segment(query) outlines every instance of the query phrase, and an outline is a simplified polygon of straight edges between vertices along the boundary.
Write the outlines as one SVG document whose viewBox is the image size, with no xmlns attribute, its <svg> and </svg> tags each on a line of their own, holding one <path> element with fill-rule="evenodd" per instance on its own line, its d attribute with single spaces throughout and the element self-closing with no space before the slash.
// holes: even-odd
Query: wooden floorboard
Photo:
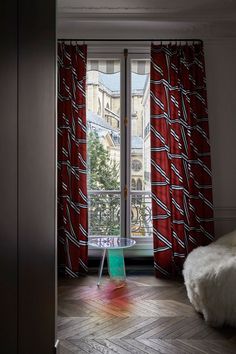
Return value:
<svg viewBox="0 0 236 354">
<path fill-rule="evenodd" d="M 85 353 L 115 353 L 124 354 L 128 353 L 143 354 L 153 354 L 157 353 L 170 354 L 207 354 L 236 354 L 236 329 L 227 327 L 217 329 L 209 327 L 204 321 L 201 315 L 196 313 L 187 299 L 185 288 L 182 281 L 164 280 L 156 279 L 153 274 L 130 272 L 127 277 L 126 287 L 117 289 L 107 276 L 102 277 L 102 286 L 96 287 L 97 275 L 92 274 L 78 279 L 59 279 L 58 298 L 58 337 L 60 341 L 60 354 Z"/>
</svg>

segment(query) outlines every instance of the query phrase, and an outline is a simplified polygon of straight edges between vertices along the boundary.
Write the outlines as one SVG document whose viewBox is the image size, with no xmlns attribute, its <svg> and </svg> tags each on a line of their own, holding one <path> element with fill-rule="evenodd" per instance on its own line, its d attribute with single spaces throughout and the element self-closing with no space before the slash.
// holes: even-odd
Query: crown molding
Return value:
<svg viewBox="0 0 236 354">
<path fill-rule="evenodd" d="M 122 22 L 113 20 L 107 21 L 100 21 L 94 20 L 94 22 L 90 21 L 74 21 L 66 19 L 60 19 L 58 22 L 58 34 L 59 38 L 77 38 L 79 33 L 81 38 L 127 38 L 127 37 L 136 39 L 149 38 L 200 38 L 208 42 L 213 44 L 214 40 L 221 41 L 225 41 L 229 42 L 236 37 L 236 23 L 228 22 L 213 23 L 207 22 L 200 22 L 155 21 L 145 20 L 140 26 L 140 21 L 122 21 Z"/>
<path fill-rule="evenodd" d="M 66 36 L 76 37 L 78 33 L 85 38 L 96 38 L 97 36 L 101 38 L 115 37 L 126 38 L 128 33 L 130 38 L 151 38 L 155 37 L 158 32 L 158 37 L 190 37 L 195 36 L 209 39 L 222 37 L 223 38 L 234 38 L 236 34 L 236 0 L 178 0 L 178 5 L 171 0 L 145 0 L 102 0 L 98 1 L 92 0 L 58 0 L 58 34 L 62 37 Z"/>
<path fill-rule="evenodd" d="M 232 13 L 213 15 L 210 13 L 198 14 L 188 13 L 190 14 L 182 13 L 165 13 L 155 10 L 146 12 L 142 11 L 138 12 L 133 12 L 124 10 L 122 11 L 102 11 L 101 9 L 97 10 L 92 8 L 86 11 L 77 8 L 73 9 L 67 9 L 62 11 L 58 11 L 57 17 L 60 19 L 75 21 L 96 21 L 100 22 L 109 21 L 146 21 L 173 22 L 194 22 L 199 23 L 208 22 L 234 22 L 236 25 L 236 14 Z"/>
<path fill-rule="evenodd" d="M 79 0 L 58 0 L 58 4 L 57 13 L 59 18 L 68 18 L 76 20 L 87 19 L 107 20 L 107 17 L 113 19 L 123 20 L 123 18 L 133 20 L 152 19 L 162 21 L 207 21 L 236 21 L 236 2 L 232 0 L 178 0 L 178 2 L 173 2 L 173 0 L 117 0 Z"/>
</svg>

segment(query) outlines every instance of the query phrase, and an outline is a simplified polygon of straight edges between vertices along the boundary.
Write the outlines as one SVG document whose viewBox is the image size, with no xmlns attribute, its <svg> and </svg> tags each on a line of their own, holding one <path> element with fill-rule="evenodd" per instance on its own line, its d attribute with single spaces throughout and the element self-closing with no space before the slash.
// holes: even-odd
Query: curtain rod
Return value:
<svg viewBox="0 0 236 354">
<path fill-rule="evenodd" d="M 97 41 L 106 42 L 104 41 L 111 42 L 109 41 L 116 42 L 144 42 L 142 41 L 149 42 L 198 42 L 202 44 L 203 44 L 203 40 L 199 39 L 190 38 L 178 39 L 155 39 L 81 39 L 69 38 L 71 39 L 65 38 L 59 38 L 58 41 L 63 41 L 61 42 L 69 41 L 82 42 Z"/>
</svg>

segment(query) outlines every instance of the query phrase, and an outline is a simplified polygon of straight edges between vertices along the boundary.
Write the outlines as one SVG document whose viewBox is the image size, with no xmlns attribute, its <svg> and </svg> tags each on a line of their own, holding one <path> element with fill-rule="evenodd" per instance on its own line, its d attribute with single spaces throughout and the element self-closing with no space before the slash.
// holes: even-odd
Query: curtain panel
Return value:
<svg viewBox="0 0 236 354">
<path fill-rule="evenodd" d="M 209 244 L 214 238 L 212 194 L 212 182 L 210 156 L 206 86 L 203 47 L 199 44 L 182 46 L 174 45 L 152 45 L 151 52 L 151 77 L 150 84 L 151 106 L 151 165 L 152 187 L 152 199 L 154 239 L 154 264 L 157 277 L 169 277 L 174 276 L 181 272 L 185 258 L 195 247 Z"/>
<path fill-rule="evenodd" d="M 75 277 L 79 274 L 87 271 L 88 253 L 88 248 L 87 244 L 88 236 L 88 213 L 86 161 L 86 71 L 87 49 L 85 45 L 68 45 L 59 42 L 58 47 L 58 244 L 58 259 L 59 269 L 70 276 Z"/>
</svg>

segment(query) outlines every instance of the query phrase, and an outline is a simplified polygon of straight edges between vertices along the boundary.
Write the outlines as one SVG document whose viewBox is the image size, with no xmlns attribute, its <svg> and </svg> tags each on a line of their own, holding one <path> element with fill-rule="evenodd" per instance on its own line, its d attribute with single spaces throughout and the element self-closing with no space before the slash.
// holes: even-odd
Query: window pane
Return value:
<svg viewBox="0 0 236 354">
<path fill-rule="evenodd" d="M 98 193 L 94 194 L 93 192 L 90 192 L 89 197 L 89 236 L 101 236 L 99 235 L 109 236 L 120 235 L 120 194 Z"/>
<path fill-rule="evenodd" d="M 89 236 L 111 235 L 120 235 L 120 62 L 117 60 L 103 60 L 88 61 L 86 102 L 87 112 L 87 150 L 88 176 L 88 198 Z"/>
<path fill-rule="evenodd" d="M 151 204 L 150 157 L 150 74 L 148 71 L 149 66 L 149 61 L 145 60 L 133 60 L 131 63 L 131 166 L 130 164 L 131 174 L 130 184 L 131 192 L 131 206 L 130 210 L 131 226 L 131 236 L 152 236 L 152 215 Z"/>
<path fill-rule="evenodd" d="M 150 191 L 150 135 L 149 131 L 150 127 L 150 92 L 149 88 L 150 84 L 150 78 L 149 73 L 139 74 L 137 72 L 137 66 L 148 68 L 149 61 L 145 60 L 132 60 L 131 63 L 131 114 L 131 190 L 146 190 Z"/>
<path fill-rule="evenodd" d="M 86 95 L 87 117 L 87 126 L 88 130 L 87 137 L 88 177 L 88 190 L 120 190 L 120 71 L 115 73 L 109 74 L 98 71 L 101 68 L 112 68 L 112 60 L 97 60 L 95 65 L 89 61 L 88 65 L 91 69 L 87 73 L 87 90 Z M 114 63 L 115 68 L 120 70 L 120 62 L 116 60 Z"/>
<path fill-rule="evenodd" d="M 152 236 L 152 211 L 151 198 L 151 194 L 132 194 L 131 197 L 131 235 L 134 236 Z"/>
</svg>

